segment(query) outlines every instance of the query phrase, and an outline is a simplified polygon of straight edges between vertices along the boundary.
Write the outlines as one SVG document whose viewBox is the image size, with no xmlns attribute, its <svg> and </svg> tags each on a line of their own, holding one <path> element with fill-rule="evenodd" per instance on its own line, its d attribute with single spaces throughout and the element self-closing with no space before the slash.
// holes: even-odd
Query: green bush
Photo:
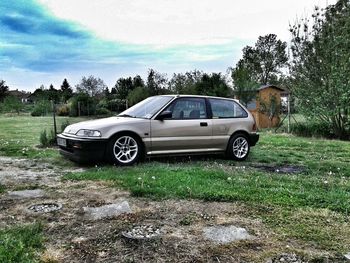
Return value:
<svg viewBox="0 0 350 263">
<path fill-rule="evenodd" d="M 0 184 L 0 193 L 6 192 L 5 191 L 5 187 L 4 186 Z"/>
<path fill-rule="evenodd" d="M 70 111 L 69 106 L 65 104 L 66 105 L 63 105 L 59 107 L 58 107 L 57 111 L 57 115 L 60 116 L 68 116 Z"/>
<path fill-rule="evenodd" d="M 118 112 L 124 111 L 126 108 L 126 102 L 124 100 L 116 99 L 112 99 L 108 101 L 107 100 L 107 104 L 106 108 L 111 111 Z"/>
<path fill-rule="evenodd" d="M 40 135 L 40 145 L 44 147 L 47 147 L 52 146 L 56 144 L 56 136 L 54 130 L 51 129 L 50 133 L 48 135 L 46 131 L 47 130 L 42 131 Z"/>
<path fill-rule="evenodd" d="M 43 146 L 48 146 L 48 138 L 46 130 L 45 130 L 41 132 L 40 135 L 40 145 Z"/>
<path fill-rule="evenodd" d="M 96 110 L 96 103 L 97 105 L 96 99 L 91 97 L 88 95 L 84 93 L 79 93 L 70 99 L 70 107 L 69 116 L 73 117 L 80 116 L 87 116 L 94 115 Z M 80 106 L 80 110 L 79 112 L 79 108 Z"/>
<path fill-rule="evenodd" d="M 110 115 L 111 113 L 111 111 L 105 108 L 97 108 L 96 111 L 96 115 Z"/>
<path fill-rule="evenodd" d="M 334 138 L 335 136 L 330 125 L 328 123 L 314 122 L 304 122 L 302 123 L 295 123 L 291 125 L 291 132 L 299 136 L 308 137 L 319 137 L 330 138 Z"/>
<path fill-rule="evenodd" d="M 31 113 L 32 116 L 44 116 L 51 112 L 52 112 L 52 110 L 51 103 L 47 100 L 41 100 L 36 103 L 32 112 Z"/>
</svg>

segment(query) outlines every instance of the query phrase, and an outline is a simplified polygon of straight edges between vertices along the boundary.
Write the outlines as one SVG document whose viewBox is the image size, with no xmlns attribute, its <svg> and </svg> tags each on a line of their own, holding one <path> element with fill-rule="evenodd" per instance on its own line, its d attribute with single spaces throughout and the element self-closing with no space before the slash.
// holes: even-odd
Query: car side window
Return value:
<svg viewBox="0 0 350 263">
<path fill-rule="evenodd" d="M 211 105 L 212 113 L 213 118 L 244 118 L 248 116 L 247 112 L 237 103 L 235 101 L 229 100 L 213 99 L 209 99 L 210 105 Z"/>
<path fill-rule="evenodd" d="M 176 100 L 165 110 L 171 111 L 172 113 L 172 117 L 171 119 L 205 119 L 207 118 L 207 113 L 206 108 L 205 99 L 201 98 L 181 98 Z"/>
</svg>

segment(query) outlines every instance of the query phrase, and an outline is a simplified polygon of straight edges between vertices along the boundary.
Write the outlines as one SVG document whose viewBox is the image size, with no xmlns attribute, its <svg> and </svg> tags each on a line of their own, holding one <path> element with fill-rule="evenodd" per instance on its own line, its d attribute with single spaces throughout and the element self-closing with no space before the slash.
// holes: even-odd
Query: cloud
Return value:
<svg viewBox="0 0 350 263">
<path fill-rule="evenodd" d="M 37 72 L 85 71 L 111 67 L 119 70 L 123 66 L 129 66 L 149 67 L 159 65 L 187 64 L 188 68 L 198 62 L 206 62 L 232 55 L 232 42 L 224 41 L 215 45 L 195 45 L 159 46 L 140 44 L 130 44 L 104 40 L 98 37 L 78 23 L 56 17 L 46 8 L 33 0 L 20 1 L 2 0 L 0 4 L 0 9 L 4 15 L 0 19 L 0 28 L 2 33 L 0 37 L 1 56 L 0 69 L 19 68 Z"/>
<path fill-rule="evenodd" d="M 288 29 L 289 22 L 294 22 L 297 16 L 312 12 L 314 6 L 334 3 L 336 0 L 269 0 L 263 1 L 259 0 L 247 1 L 216 0 L 104 0 L 58 0 L 38 0 L 48 8 L 58 17 L 78 22 L 95 33 L 102 38 L 130 44 L 146 44 L 166 47 L 180 45 L 212 45 L 228 43 L 235 39 L 245 39 L 253 42 L 260 34 L 275 33 L 281 38 L 288 40 L 289 36 Z"/>
<path fill-rule="evenodd" d="M 149 68 L 154 68 L 162 72 L 170 73 L 198 69 L 206 71 L 224 71 L 238 60 L 245 45 L 253 45 L 257 36 L 278 31 L 283 27 L 287 33 L 288 23 L 280 22 L 282 10 L 291 9 L 286 16 L 295 11 L 293 0 L 280 1 L 276 0 L 239 2 L 230 0 L 151 0 L 88 0 L 0 0 L 0 64 L 1 78 L 5 78 L 8 82 L 25 89 L 24 82 L 32 89 L 40 82 L 58 81 L 66 76 L 77 82 L 82 75 L 95 74 L 106 80 L 107 84 L 113 85 L 118 77 L 135 74 L 145 74 Z M 315 0 L 304 0 L 309 4 Z"/>
</svg>

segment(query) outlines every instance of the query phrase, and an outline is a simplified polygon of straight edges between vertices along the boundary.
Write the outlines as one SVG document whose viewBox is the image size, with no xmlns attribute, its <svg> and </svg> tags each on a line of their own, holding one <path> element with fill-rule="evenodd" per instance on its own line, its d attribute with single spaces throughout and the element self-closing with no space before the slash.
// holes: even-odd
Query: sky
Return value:
<svg viewBox="0 0 350 263">
<path fill-rule="evenodd" d="M 207 72 L 221 72 L 225 75 L 228 68 L 233 67 L 242 56 L 242 49 L 247 45 L 253 46 L 259 36 L 273 33 L 284 41 L 290 41 L 289 24 L 294 24 L 296 20 L 312 14 L 315 5 L 323 7 L 329 4 L 334 4 L 337 0 L 199 0 L 41 0 L 0 0 L 0 79 L 5 80 L 10 89 L 33 91 L 43 85 L 48 88 L 51 83 L 58 89 L 65 77 L 73 88 L 85 76 L 93 75 L 102 79 L 110 88 L 114 86 L 118 78 L 139 75 L 146 78 L 148 69 L 152 68 L 171 77 L 173 73 L 190 71 L 195 69 Z"/>
</svg>

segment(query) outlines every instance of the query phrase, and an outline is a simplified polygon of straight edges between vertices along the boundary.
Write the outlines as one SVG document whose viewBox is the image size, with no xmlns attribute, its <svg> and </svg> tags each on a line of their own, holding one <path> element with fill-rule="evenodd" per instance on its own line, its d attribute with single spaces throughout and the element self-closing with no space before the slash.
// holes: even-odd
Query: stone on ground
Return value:
<svg viewBox="0 0 350 263">
<path fill-rule="evenodd" d="M 43 190 L 39 189 L 34 189 L 36 190 L 29 190 L 13 191 L 9 191 L 8 194 L 9 197 L 22 199 L 27 198 L 37 198 L 42 197 L 46 194 L 45 193 Z"/>
<path fill-rule="evenodd" d="M 99 207 L 83 207 L 86 217 L 91 220 L 98 220 L 104 218 L 116 216 L 126 213 L 132 213 L 132 212 L 129 205 L 127 201 L 123 201 L 123 202 L 107 205 L 106 205 Z"/>
<path fill-rule="evenodd" d="M 206 238 L 214 242 L 224 244 L 240 240 L 252 239 L 253 237 L 248 233 L 246 229 L 234 226 L 213 226 L 211 227 L 207 227 L 203 230 L 205 238 Z"/>
<path fill-rule="evenodd" d="M 350 252 L 346 254 L 343 256 L 348 260 L 350 261 Z"/>
</svg>

